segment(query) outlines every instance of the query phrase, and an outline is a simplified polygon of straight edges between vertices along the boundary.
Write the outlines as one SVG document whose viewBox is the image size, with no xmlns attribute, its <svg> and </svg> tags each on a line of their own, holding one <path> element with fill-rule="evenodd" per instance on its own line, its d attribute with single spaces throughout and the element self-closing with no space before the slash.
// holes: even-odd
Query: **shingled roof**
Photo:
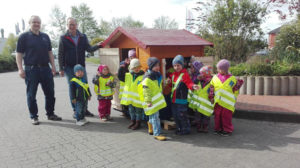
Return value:
<svg viewBox="0 0 300 168">
<path fill-rule="evenodd" d="M 135 28 L 125 28 L 119 27 L 104 41 L 104 45 L 108 45 L 113 43 L 121 34 L 123 34 L 139 45 L 140 47 L 145 48 L 149 47 L 150 46 L 213 46 L 213 43 L 210 42 L 205 40 L 194 34 L 188 31 L 183 29 L 181 30 L 167 30 L 157 29 Z"/>
<path fill-rule="evenodd" d="M 269 32 L 268 34 L 276 34 L 280 32 L 281 27 L 279 27 Z"/>
</svg>

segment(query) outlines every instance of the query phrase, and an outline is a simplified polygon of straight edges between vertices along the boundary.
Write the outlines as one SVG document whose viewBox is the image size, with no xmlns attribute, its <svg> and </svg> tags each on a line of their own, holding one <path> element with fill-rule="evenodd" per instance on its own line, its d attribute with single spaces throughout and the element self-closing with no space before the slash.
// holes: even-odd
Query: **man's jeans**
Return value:
<svg viewBox="0 0 300 168">
<path fill-rule="evenodd" d="M 72 103 L 71 92 L 71 79 L 75 77 L 74 71 L 74 67 L 67 66 L 64 70 L 65 74 L 69 87 L 69 96 L 71 105 L 74 112 L 76 111 L 75 106 L 76 105 Z M 83 78 L 87 81 L 88 81 L 87 78 L 86 70 L 84 67 L 84 76 Z M 86 111 L 87 109 L 87 103 L 86 105 Z"/>
<path fill-rule="evenodd" d="M 39 83 L 40 83 L 45 96 L 45 103 L 46 115 L 49 116 L 53 115 L 54 113 L 55 98 L 54 95 L 54 84 L 53 75 L 51 70 L 50 67 L 41 67 L 25 66 L 25 76 L 26 74 L 25 81 L 26 85 L 27 103 L 30 114 L 30 118 L 38 118 L 38 109 L 36 101 L 36 95 Z"/>
</svg>

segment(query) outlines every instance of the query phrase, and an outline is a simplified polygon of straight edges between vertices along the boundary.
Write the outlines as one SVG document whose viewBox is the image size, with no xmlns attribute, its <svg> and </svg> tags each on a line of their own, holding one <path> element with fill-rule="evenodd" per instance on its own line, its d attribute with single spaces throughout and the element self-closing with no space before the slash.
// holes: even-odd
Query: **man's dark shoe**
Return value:
<svg viewBox="0 0 300 168">
<path fill-rule="evenodd" d="M 48 120 L 57 121 L 61 121 L 62 119 L 62 118 L 54 114 L 50 116 L 48 116 Z"/>
<path fill-rule="evenodd" d="M 227 137 L 232 135 L 232 133 L 230 132 L 223 131 L 219 134 L 222 136 Z"/>
<path fill-rule="evenodd" d="M 94 117 L 94 114 L 87 110 L 85 114 L 85 117 Z"/>
<path fill-rule="evenodd" d="M 39 121 L 38 118 L 32 118 L 34 119 L 30 119 L 32 120 L 32 124 L 35 125 L 39 125 Z"/>
</svg>

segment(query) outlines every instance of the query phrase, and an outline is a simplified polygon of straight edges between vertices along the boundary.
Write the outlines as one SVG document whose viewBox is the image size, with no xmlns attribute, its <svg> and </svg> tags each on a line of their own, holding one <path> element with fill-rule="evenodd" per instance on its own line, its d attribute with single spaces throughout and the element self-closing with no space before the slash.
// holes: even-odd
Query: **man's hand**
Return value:
<svg viewBox="0 0 300 168">
<path fill-rule="evenodd" d="M 100 42 L 96 44 L 100 47 L 105 47 L 103 45 L 103 41 Z"/>
<path fill-rule="evenodd" d="M 169 85 L 171 83 L 171 79 L 169 77 L 166 81 L 166 85 Z"/>
<path fill-rule="evenodd" d="M 148 103 L 147 105 L 148 107 L 152 107 L 152 103 Z"/>
<path fill-rule="evenodd" d="M 24 79 L 25 79 L 25 71 L 23 69 L 18 71 L 20 77 Z"/>
<path fill-rule="evenodd" d="M 54 67 L 52 67 L 52 72 L 53 76 L 56 76 L 56 68 Z"/>
<path fill-rule="evenodd" d="M 76 103 L 76 99 L 73 99 L 72 102 L 74 105 Z"/>
<path fill-rule="evenodd" d="M 89 96 L 88 98 L 89 102 L 91 100 L 91 96 Z"/>
<path fill-rule="evenodd" d="M 63 77 L 64 77 L 64 71 L 59 71 L 60 76 Z"/>
</svg>

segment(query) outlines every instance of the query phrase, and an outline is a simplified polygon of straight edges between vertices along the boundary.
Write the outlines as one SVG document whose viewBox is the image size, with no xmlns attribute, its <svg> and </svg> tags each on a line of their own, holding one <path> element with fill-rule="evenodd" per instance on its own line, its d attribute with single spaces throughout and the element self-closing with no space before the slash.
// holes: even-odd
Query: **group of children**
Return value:
<svg viewBox="0 0 300 168">
<path fill-rule="evenodd" d="M 229 136 L 233 132 L 232 117 L 239 89 L 242 85 L 243 81 L 231 75 L 228 70 L 230 66 L 229 61 L 224 59 L 219 61 L 217 65 L 218 73 L 213 76 L 213 68 L 210 66 L 204 66 L 200 61 L 193 61 L 191 64 L 190 75 L 185 67 L 185 62 L 183 56 L 178 55 L 172 60 L 173 71 L 165 82 L 160 72 L 160 61 L 154 57 L 150 57 L 147 62 L 149 68 L 145 73 L 141 68 L 140 62 L 136 57 L 134 50 L 129 50 L 129 59 L 121 62 L 118 77 L 120 81 L 120 96 L 121 104 L 128 107 L 131 122 L 127 128 L 134 130 L 140 128 L 143 116 L 146 115 L 148 119 L 148 133 L 155 136 L 153 138 L 162 141 L 167 139 L 161 135 L 161 125 L 159 115 L 159 111 L 167 106 L 163 92 L 164 87 L 171 88 L 171 102 L 172 115 L 176 124 L 176 134 L 181 135 L 185 135 L 191 133 L 191 125 L 188 113 L 188 108 L 192 109 L 195 113 L 195 121 L 198 132 L 208 132 L 208 128 L 210 121 L 210 117 L 214 115 L 215 128 L 214 126 L 215 133 L 224 136 Z M 114 77 L 109 71 L 109 68 L 105 65 L 100 65 L 96 75 L 93 80 L 94 88 L 99 104 L 98 110 L 100 119 L 104 121 L 111 120 L 110 114 L 111 102 L 116 84 Z M 86 81 L 82 80 L 83 72 L 81 65 L 76 65 L 74 69 L 76 77 L 71 80 L 75 88 L 73 91 L 73 99 L 76 104 L 76 113 L 77 125 L 83 125 L 87 122 L 84 118 L 83 112 L 85 108 L 87 99 L 90 99 L 91 94 Z"/>
</svg>

